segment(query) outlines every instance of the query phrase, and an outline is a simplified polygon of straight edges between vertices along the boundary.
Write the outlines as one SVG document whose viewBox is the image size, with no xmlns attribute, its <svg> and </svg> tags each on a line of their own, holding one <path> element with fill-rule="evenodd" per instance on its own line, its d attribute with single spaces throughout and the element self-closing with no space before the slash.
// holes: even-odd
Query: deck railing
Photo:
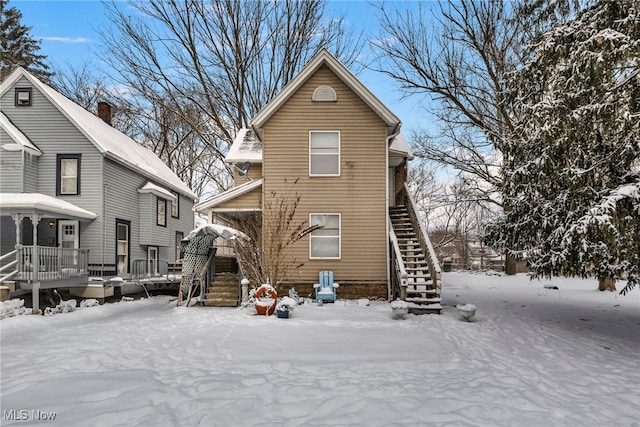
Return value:
<svg viewBox="0 0 640 427">
<path fill-rule="evenodd" d="M 22 246 L 17 248 L 16 253 L 17 268 L 18 273 L 13 277 L 18 280 L 37 281 L 63 279 L 73 277 L 88 276 L 88 249 L 80 249 L 40 246 Z"/>
</svg>

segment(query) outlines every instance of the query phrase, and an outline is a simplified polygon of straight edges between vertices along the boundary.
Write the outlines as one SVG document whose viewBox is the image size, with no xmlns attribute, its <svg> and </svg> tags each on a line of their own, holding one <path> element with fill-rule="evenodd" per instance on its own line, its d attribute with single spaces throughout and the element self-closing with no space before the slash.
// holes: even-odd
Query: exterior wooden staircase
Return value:
<svg viewBox="0 0 640 427">
<path fill-rule="evenodd" d="M 235 307 L 239 306 L 241 300 L 239 280 L 237 273 L 220 273 L 215 275 L 213 279 L 210 283 L 205 298 L 202 302 L 202 305 L 217 307 Z"/>
<path fill-rule="evenodd" d="M 436 260 L 434 264 L 427 235 L 421 236 L 417 233 L 425 233 L 421 227 L 416 231 L 416 221 L 405 205 L 389 207 L 389 216 L 393 231 L 390 234 L 394 252 L 393 265 L 395 271 L 394 280 L 395 298 L 399 298 L 409 303 L 409 311 L 414 314 L 441 314 L 441 305 L 439 275 L 440 270 Z"/>
</svg>

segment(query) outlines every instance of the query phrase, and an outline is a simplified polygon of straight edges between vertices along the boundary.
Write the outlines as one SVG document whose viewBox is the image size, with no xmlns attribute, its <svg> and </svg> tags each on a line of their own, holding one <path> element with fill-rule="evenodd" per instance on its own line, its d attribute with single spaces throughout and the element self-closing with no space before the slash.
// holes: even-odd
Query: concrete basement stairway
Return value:
<svg viewBox="0 0 640 427">
<path fill-rule="evenodd" d="M 215 275 L 214 278 L 210 284 L 208 291 L 205 295 L 205 300 L 201 303 L 206 306 L 221 307 L 238 307 L 241 299 L 239 281 L 237 273 L 221 273 Z"/>
<path fill-rule="evenodd" d="M 398 241 L 407 276 L 407 286 L 404 300 L 410 303 L 409 311 L 414 314 L 440 314 L 442 309 L 440 305 L 441 299 L 438 287 L 432 279 L 430 269 L 430 259 L 426 257 L 411 221 L 410 215 L 405 206 L 389 207 L 390 218 Z"/>
</svg>

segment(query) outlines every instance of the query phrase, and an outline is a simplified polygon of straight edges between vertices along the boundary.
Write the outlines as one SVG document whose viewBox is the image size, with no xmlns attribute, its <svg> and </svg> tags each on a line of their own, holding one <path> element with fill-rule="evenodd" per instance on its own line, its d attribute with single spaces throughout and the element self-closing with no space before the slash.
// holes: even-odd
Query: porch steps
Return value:
<svg viewBox="0 0 640 427">
<path fill-rule="evenodd" d="M 239 281 L 236 273 L 222 273 L 220 274 L 216 274 L 209 287 L 209 292 L 205 294 L 205 298 L 201 305 L 216 307 L 238 307 L 241 299 Z"/>
<path fill-rule="evenodd" d="M 412 223 L 410 215 L 405 206 L 398 206 L 389 208 L 390 218 L 397 238 L 400 251 L 407 275 L 407 285 L 405 291 L 405 299 L 409 304 L 409 311 L 414 314 L 441 314 L 441 309 L 439 292 L 431 277 L 430 265 L 422 249 L 417 235 Z"/>
</svg>

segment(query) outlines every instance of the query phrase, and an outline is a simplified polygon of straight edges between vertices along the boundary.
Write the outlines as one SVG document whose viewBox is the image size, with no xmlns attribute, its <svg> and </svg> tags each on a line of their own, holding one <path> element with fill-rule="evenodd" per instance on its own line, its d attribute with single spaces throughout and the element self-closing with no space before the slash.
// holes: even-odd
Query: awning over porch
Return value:
<svg viewBox="0 0 640 427">
<path fill-rule="evenodd" d="M 194 210 L 200 212 L 217 207 L 226 202 L 228 202 L 248 193 L 261 187 L 263 183 L 263 179 L 253 180 L 235 187 L 208 199 L 194 206 Z M 255 206 L 258 210 L 261 206 Z"/>
<path fill-rule="evenodd" d="M 87 220 L 92 220 L 97 218 L 97 214 L 89 211 L 63 200 L 39 193 L 0 193 L 0 214 L 5 215 L 9 215 L 15 213 L 34 213 L 42 215 L 63 216 L 68 219 Z"/>
</svg>

